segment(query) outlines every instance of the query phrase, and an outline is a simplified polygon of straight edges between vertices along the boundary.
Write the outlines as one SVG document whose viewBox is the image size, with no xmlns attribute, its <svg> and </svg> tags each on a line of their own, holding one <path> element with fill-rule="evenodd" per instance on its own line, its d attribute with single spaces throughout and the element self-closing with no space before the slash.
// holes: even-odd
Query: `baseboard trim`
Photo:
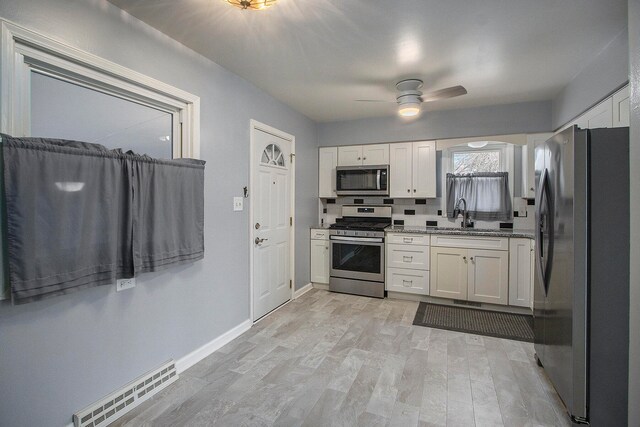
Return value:
<svg viewBox="0 0 640 427">
<path fill-rule="evenodd" d="M 313 287 L 312 283 L 308 283 L 308 284 L 297 290 L 294 293 L 293 299 L 297 299 L 298 298 L 304 294 L 312 289 L 313 289 Z"/>
<path fill-rule="evenodd" d="M 252 324 L 252 320 L 248 319 L 197 349 L 181 358 L 176 361 L 176 369 L 179 375 L 180 374 L 189 368 L 230 342 L 251 328 Z"/>
<path fill-rule="evenodd" d="M 324 290 L 328 291 L 329 289 L 329 284 L 313 283 L 312 284 L 313 288 Z"/>
</svg>

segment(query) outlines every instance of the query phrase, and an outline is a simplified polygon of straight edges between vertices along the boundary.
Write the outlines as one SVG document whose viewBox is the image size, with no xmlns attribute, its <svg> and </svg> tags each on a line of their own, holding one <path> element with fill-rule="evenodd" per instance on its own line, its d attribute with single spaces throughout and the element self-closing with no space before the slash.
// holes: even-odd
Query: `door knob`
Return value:
<svg viewBox="0 0 640 427">
<path fill-rule="evenodd" d="M 255 229 L 259 229 L 261 226 L 258 222 L 255 224 Z"/>
<path fill-rule="evenodd" d="M 254 241 L 256 245 L 259 245 L 264 241 L 268 240 L 268 238 L 262 238 L 256 237 Z"/>
</svg>

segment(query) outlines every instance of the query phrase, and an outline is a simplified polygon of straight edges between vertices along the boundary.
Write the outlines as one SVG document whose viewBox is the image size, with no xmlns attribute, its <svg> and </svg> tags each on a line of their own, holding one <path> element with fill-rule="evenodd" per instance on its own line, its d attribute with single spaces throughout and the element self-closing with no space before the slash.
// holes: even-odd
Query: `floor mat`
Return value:
<svg viewBox="0 0 640 427">
<path fill-rule="evenodd" d="M 533 342 L 534 338 L 533 329 L 533 316 L 529 315 L 500 312 L 420 302 L 413 323 L 415 325 L 463 332 L 482 335 L 528 342 Z"/>
</svg>

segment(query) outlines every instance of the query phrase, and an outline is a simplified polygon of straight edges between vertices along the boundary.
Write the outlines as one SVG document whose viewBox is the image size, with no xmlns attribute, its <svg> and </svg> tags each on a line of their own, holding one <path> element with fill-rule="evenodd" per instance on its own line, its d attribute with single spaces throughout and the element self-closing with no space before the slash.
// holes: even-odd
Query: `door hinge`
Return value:
<svg viewBox="0 0 640 427">
<path fill-rule="evenodd" d="M 290 290 L 292 287 L 292 281 L 290 278 Z"/>
<path fill-rule="evenodd" d="M 295 157 L 295 153 L 290 153 L 290 161 L 293 162 Z"/>
<path fill-rule="evenodd" d="M 291 216 L 290 218 L 290 226 L 294 225 L 293 224 L 293 221 Z"/>
</svg>

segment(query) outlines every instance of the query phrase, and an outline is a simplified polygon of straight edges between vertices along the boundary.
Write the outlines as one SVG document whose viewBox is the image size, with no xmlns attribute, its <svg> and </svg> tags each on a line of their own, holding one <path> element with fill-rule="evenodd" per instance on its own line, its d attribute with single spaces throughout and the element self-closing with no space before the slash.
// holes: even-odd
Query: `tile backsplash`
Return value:
<svg viewBox="0 0 640 427">
<path fill-rule="evenodd" d="M 392 205 L 392 220 L 397 221 L 403 221 L 405 226 L 425 226 L 427 221 L 435 221 L 440 227 L 459 227 L 462 220 L 459 216 L 455 221 L 437 214 L 442 208 L 441 198 L 427 199 L 404 199 L 368 198 L 358 198 L 358 204 L 373 205 Z M 523 229 L 530 230 L 534 228 L 535 205 L 529 205 L 526 199 L 515 197 L 513 203 L 514 218 L 511 222 L 514 229 Z M 327 203 L 325 199 L 320 199 L 319 212 L 321 222 L 328 224 L 335 222 L 337 217 L 341 217 L 341 209 L 343 205 L 354 205 L 354 197 L 341 197 L 331 200 L 335 203 Z M 491 229 L 499 229 L 502 222 L 474 221 L 474 228 Z"/>
</svg>

